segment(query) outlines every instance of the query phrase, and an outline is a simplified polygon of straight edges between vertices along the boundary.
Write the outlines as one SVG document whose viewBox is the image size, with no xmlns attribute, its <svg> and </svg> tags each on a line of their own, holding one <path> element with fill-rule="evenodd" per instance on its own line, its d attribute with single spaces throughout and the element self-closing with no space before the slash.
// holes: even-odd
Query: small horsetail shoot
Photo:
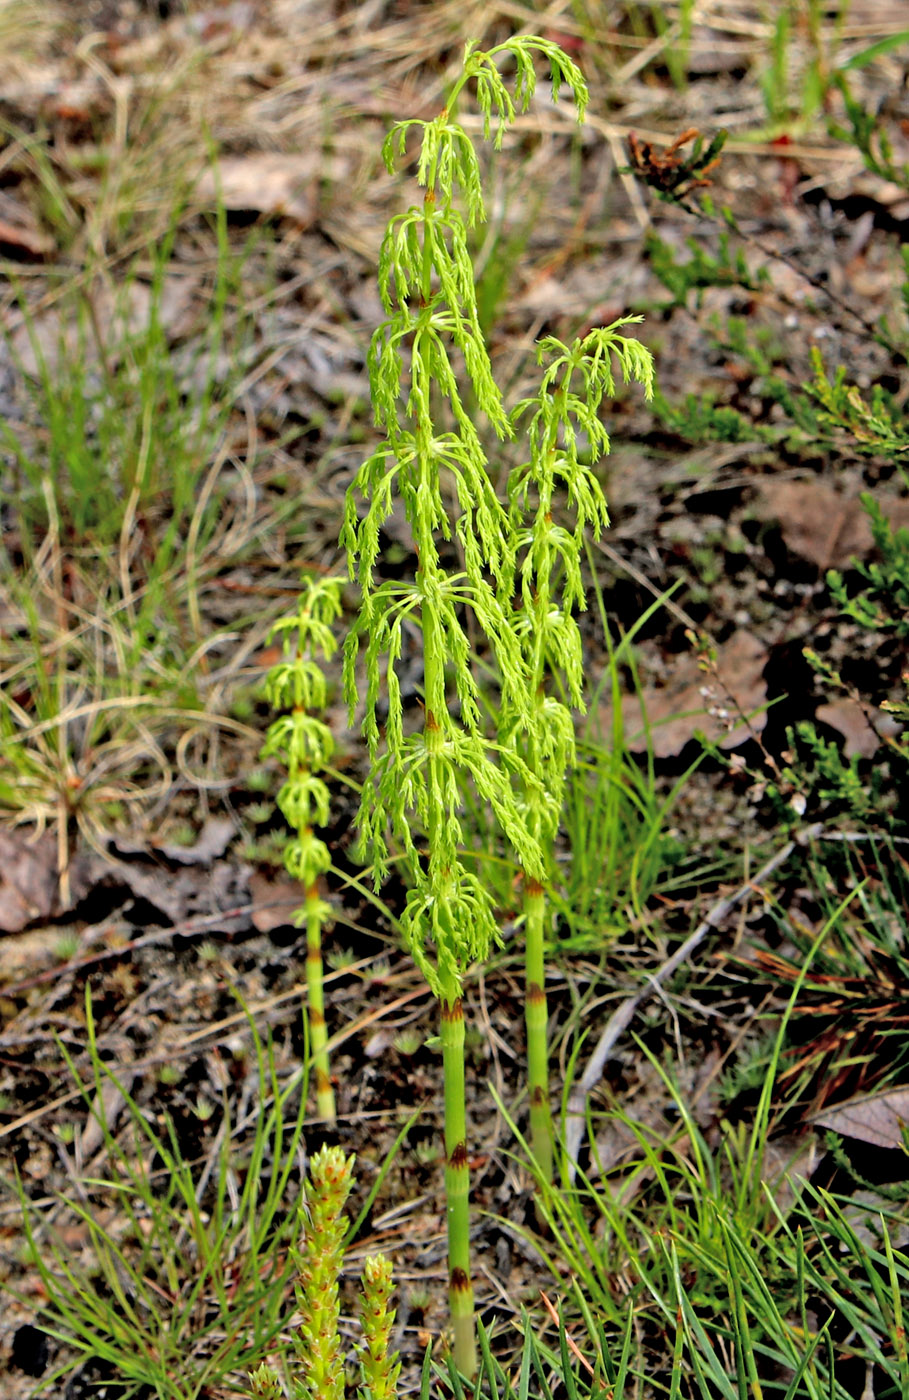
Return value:
<svg viewBox="0 0 909 1400">
<path fill-rule="evenodd" d="M 277 756 L 286 766 L 288 775 L 277 796 L 278 806 L 294 833 L 285 846 L 284 859 L 288 873 L 305 887 L 304 903 L 295 920 L 306 928 L 307 957 L 306 964 L 308 1013 L 318 1115 L 334 1123 L 335 1102 L 330 1073 L 324 1006 L 322 945 L 322 928 L 332 916 L 332 909 L 320 896 L 320 879 L 332 862 L 326 844 L 314 834 L 313 825 L 325 826 L 329 817 L 330 793 L 319 773 L 333 755 L 334 741 L 330 728 L 315 714 L 326 707 L 326 678 L 315 656 L 330 658 L 338 646 L 331 625 L 341 612 L 339 579 L 305 580 L 296 613 L 275 623 L 270 634 L 282 636 L 283 659 L 268 672 L 265 691 L 272 707 L 288 711 L 270 725 L 262 757 Z"/>
</svg>

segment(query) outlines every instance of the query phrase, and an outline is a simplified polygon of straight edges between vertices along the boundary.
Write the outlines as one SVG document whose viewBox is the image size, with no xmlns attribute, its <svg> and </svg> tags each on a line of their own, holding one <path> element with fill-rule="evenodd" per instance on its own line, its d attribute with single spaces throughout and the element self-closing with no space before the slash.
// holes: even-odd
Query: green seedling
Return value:
<svg viewBox="0 0 909 1400">
<path fill-rule="evenodd" d="M 288 711 L 271 724 L 261 755 L 280 757 L 289 773 L 276 798 L 281 811 L 294 833 L 284 848 L 284 860 L 287 871 L 305 887 L 305 904 L 295 917 L 299 926 L 305 926 L 307 945 L 306 971 L 309 1020 L 318 1113 L 333 1123 L 336 1115 L 334 1094 L 331 1082 L 324 1008 L 322 930 L 332 915 L 331 907 L 320 896 L 320 878 L 332 863 L 327 845 L 313 832 L 313 825 L 324 826 L 328 821 L 330 793 L 319 773 L 328 762 L 335 748 L 331 729 L 312 712 L 325 710 L 327 681 L 316 656 L 331 657 L 337 645 L 330 626 L 341 612 L 340 579 L 309 580 L 303 586 L 296 615 L 277 621 L 270 635 L 281 635 L 284 657 L 270 672 L 265 684 L 269 702 L 276 708 Z"/>
<path fill-rule="evenodd" d="M 365 733 L 372 765 L 358 819 L 379 888 L 388 869 L 391 839 L 399 845 L 413 884 L 401 924 L 414 957 L 439 1001 L 444 1078 L 450 1305 L 455 1365 L 469 1377 L 476 1369 L 469 1235 L 469 1181 L 464 1080 L 465 1031 L 461 981 L 470 962 L 484 959 L 500 937 L 491 891 L 464 862 L 462 821 L 465 789 L 472 789 L 517 854 L 529 906 L 532 986 L 542 989 L 543 893 L 549 877 L 564 771 L 574 749 L 570 711 L 547 695 L 544 679 L 553 650 L 568 645 L 569 701 L 580 704 L 580 645 L 570 613 L 583 601 L 577 542 L 588 523 L 597 532 L 606 524 L 605 502 L 589 467 L 582 465 L 582 434 L 595 454 L 607 441 L 596 416 L 602 397 L 614 388 L 609 356 L 616 352 L 624 376 L 652 382 L 648 352 L 617 335 L 618 322 L 568 346 L 550 337 L 539 348 L 546 365 L 538 394 L 507 414 L 482 335 L 467 231 L 485 218 L 478 157 L 471 140 L 452 114 L 465 84 L 474 79 L 487 138 L 495 119 L 497 148 L 518 109 L 527 110 L 535 88 L 534 54 L 550 60 L 555 96 L 564 82 L 582 119 L 588 92 L 577 66 L 551 41 L 523 35 L 484 53 L 468 45 L 463 70 L 438 118 L 398 122 L 384 143 L 389 171 L 413 134 L 419 136 L 418 179 L 425 189 L 423 203 L 390 221 L 379 257 L 379 289 L 387 318 L 372 337 L 369 364 L 375 417 L 386 438 L 359 471 L 347 501 L 342 540 L 361 591 L 360 611 L 345 648 L 345 684 L 353 715 L 359 701 L 358 658 L 365 651 Z M 419 561 L 414 583 L 376 582 L 380 529 L 391 512 L 399 494 Z M 512 475 L 509 507 L 497 500 L 476 422 L 483 417 L 500 439 L 526 433 L 531 458 Z M 545 1002 L 534 992 L 529 1057 L 541 1156 L 552 1152 L 545 1070 Z M 406 733 L 398 669 L 407 622 L 423 636 L 422 725 Z M 489 740 L 470 658 L 478 634 L 495 662 L 501 688 L 497 736 Z M 552 496 L 566 486 L 576 530 L 552 524 Z M 496 64 L 508 55 L 516 65 L 515 96 L 508 91 Z M 377 711 L 383 672 L 388 705 L 382 741 Z M 456 538 L 463 566 L 452 571 L 443 547 Z"/>
</svg>

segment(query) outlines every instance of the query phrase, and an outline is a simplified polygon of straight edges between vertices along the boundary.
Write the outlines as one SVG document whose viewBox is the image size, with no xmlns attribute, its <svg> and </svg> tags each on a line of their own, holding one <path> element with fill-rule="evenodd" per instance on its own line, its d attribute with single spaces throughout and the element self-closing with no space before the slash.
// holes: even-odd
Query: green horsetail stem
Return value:
<svg viewBox="0 0 909 1400">
<path fill-rule="evenodd" d="M 544 888 L 550 877 L 566 756 L 573 742 L 572 720 L 565 707 L 555 710 L 544 689 L 545 653 L 553 638 L 531 614 L 548 587 L 530 579 L 540 559 L 539 519 L 556 533 L 548 505 L 529 526 L 523 513 L 535 507 L 540 449 L 558 474 L 551 434 L 531 431 L 532 463 L 517 473 L 507 510 L 497 498 L 477 423 L 484 421 L 499 438 L 515 438 L 517 417 L 506 414 L 482 333 L 468 231 L 485 218 L 480 165 L 472 140 L 453 115 L 461 90 L 473 80 L 486 139 L 495 131 L 496 149 L 519 111 L 527 111 L 536 87 L 535 56 L 550 62 L 554 99 L 563 84 L 570 88 L 579 121 L 589 98 L 580 70 L 555 43 L 533 35 L 516 37 L 484 53 L 468 44 L 463 69 L 436 119 L 399 121 L 386 139 L 382 152 L 390 173 L 415 133 L 419 139 L 417 178 L 425 191 L 423 203 L 390 220 L 379 255 L 378 286 L 386 317 L 372 337 L 368 361 L 375 420 L 385 436 L 348 491 L 341 539 L 361 592 L 360 612 L 346 642 L 344 676 L 352 723 L 363 695 L 357 661 L 365 653 L 364 731 L 371 761 L 358 818 L 362 843 L 372 858 L 375 886 L 381 888 L 393 851 L 408 871 L 411 887 L 401 924 L 406 941 L 440 1004 L 443 1063 L 450 1300 L 454 1364 L 469 1378 L 477 1371 L 469 1245 L 469 1184 L 461 981 L 471 962 L 484 960 L 501 937 L 493 895 L 465 858 L 464 791 L 470 785 L 511 845 L 523 873 L 529 938 L 528 1034 L 534 1131 L 541 1160 L 551 1173 L 544 979 Z M 419 561 L 414 582 L 376 581 L 382 529 L 399 498 Z M 408 629 L 415 625 L 423 638 L 424 722 L 416 733 L 406 725 L 398 670 Z M 498 669 L 501 697 L 499 734 L 491 740 L 473 663 L 475 636 L 484 637 Z M 496 65 L 504 57 L 515 64 L 512 96 Z M 524 617 L 513 608 L 516 581 L 523 594 Z M 450 570 L 450 545 L 455 537 L 461 563 Z M 380 716 L 379 699 L 384 684 L 388 709 Z M 583 420 L 568 401 L 568 422 Z"/>
<path fill-rule="evenodd" d="M 335 1096 L 331 1080 L 325 1014 L 322 943 L 323 903 L 320 897 L 318 884 L 314 883 L 307 888 L 304 910 L 307 943 L 306 964 L 307 995 L 312 1061 L 315 1080 L 317 1113 L 323 1118 L 334 1123 L 336 1116 Z"/>
<path fill-rule="evenodd" d="M 461 1000 L 456 996 L 452 1001 L 442 1000 L 440 1010 L 440 1033 L 443 1061 L 445 1116 L 444 1128 L 449 1278 L 449 1304 L 453 1338 L 453 1354 L 459 1367 L 465 1375 L 472 1376 L 476 1369 L 476 1354 L 473 1287 L 470 1264 L 470 1246 L 469 1163 L 467 1145 L 464 1051 L 465 1027 Z"/>
<path fill-rule="evenodd" d="M 583 648 L 575 613 L 587 607 L 581 564 L 586 532 L 597 539 L 608 524 L 607 502 L 593 467 L 609 449 L 609 438 L 599 416 L 602 400 L 617 390 L 613 362 L 618 363 L 624 381 L 638 380 L 651 398 L 654 366 L 649 351 L 636 340 L 619 334 L 622 327 L 641 318 L 628 316 L 568 344 L 548 336 L 538 344 L 538 361 L 544 368 L 538 393 L 518 404 L 510 418 L 514 430 L 521 426 L 530 457 L 509 475 L 508 492 L 516 577 L 520 580 L 521 603 L 516 619 L 532 704 L 528 716 L 514 719 L 508 735 L 533 782 L 525 790 L 526 823 L 544 855 L 548 882 L 555 878 L 555 853 L 567 773 L 576 763 L 574 714 L 585 710 Z M 549 1095 L 547 1008 L 545 989 L 545 943 L 553 921 L 545 884 L 525 867 L 523 885 L 523 918 L 525 941 L 525 1013 L 532 1150 L 540 1173 L 548 1183 L 553 1179 L 554 1147 Z M 557 495 L 565 504 L 557 519 L 553 511 Z"/>
<path fill-rule="evenodd" d="M 553 1179 L 554 1136 L 550 1105 L 548 1051 L 548 1011 L 545 987 L 545 924 L 547 903 L 543 884 L 525 877 L 523 895 L 525 954 L 525 1021 L 527 1041 L 527 1073 L 532 1150 L 539 1170 L 547 1182 Z"/>
</svg>

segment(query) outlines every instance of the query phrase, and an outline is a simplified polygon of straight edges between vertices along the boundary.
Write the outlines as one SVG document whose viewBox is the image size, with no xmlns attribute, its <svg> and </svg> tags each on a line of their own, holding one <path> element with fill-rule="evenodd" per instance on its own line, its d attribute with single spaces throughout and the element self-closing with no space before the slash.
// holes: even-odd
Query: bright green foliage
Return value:
<svg viewBox="0 0 909 1400">
<path fill-rule="evenodd" d="M 335 746 L 330 728 L 311 711 L 325 709 L 326 679 L 315 654 L 330 658 L 337 646 L 331 623 L 341 614 L 340 579 L 308 579 L 300 595 L 296 614 L 276 622 L 270 635 L 281 635 L 285 658 L 273 667 L 266 680 L 266 694 L 274 708 L 288 710 L 270 726 L 261 756 L 279 756 L 289 773 L 276 798 L 282 813 L 295 834 L 285 845 L 284 858 L 287 871 L 305 887 L 305 904 L 295 918 L 307 931 L 307 980 L 309 1019 L 319 1115 L 334 1121 L 335 1105 L 330 1076 L 324 1008 L 321 930 L 332 914 L 331 908 L 319 895 L 319 879 L 330 866 L 330 853 L 325 843 L 314 834 L 313 826 L 328 823 L 330 792 L 318 773 L 328 763 Z"/>
<path fill-rule="evenodd" d="M 894 151 L 888 127 L 897 125 L 896 118 L 887 114 L 886 106 L 882 112 L 868 108 L 852 92 L 844 72 L 837 74 L 837 85 L 842 96 L 849 125 L 849 130 L 836 123 L 831 123 L 832 134 L 856 148 L 860 153 L 867 169 L 904 189 L 909 189 L 909 163 L 899 160 Z M 877 57 L 888 49 L 909 43 L 909 29 L 887 37 L 884 42 L 864 52 L 870 57 Z M 854 59 L 846 68 L 860 66 Z M 857 55 L 858 60 L 866 55 Z"/>
<path fill-rule="evenodd" d="M 865 400 L 857 386 L 848 383 L 846 368 L 839 366 L 832 381 L 825 370 L 821 353 L 813 346 L 811 352 L 814 379 L 805 388 L 820 407 L 817 416 L 820 425 L 828 429 L 846 433 L 856 450 L 875 454 L 888 453 L 898 458 L 909 451 L 909 432 L 901 419 L 894 416 L 885 393 L 879 385 L 873 388 L 870 403 Z"/>
<path fill-rule="evenodd" d="M 298 1400 L 344 1400 L 344 1360 L 338 1333 L 339 1306 L 338 1281 L 343 1261 L 343 1245 L 347 1224 L 343 1211 L 351 1188 L 354 1157 L 345 1157 L 342 1148 L 325 1146 L 311 1159 L 305 1195 L 305 1210 L 300 1214 L 304 1245 L 293 1257 L 299 1275 L 296 1293 L 302 1320 L 293 1341 L 300 1365 L 300 1374 L 295 1380 L 295 1390 Z"/>
<path fill-rule="evenodd" d="M 255 1371 L 249 1373 L 251 1393 L 255 1400 L 284 1400 L 284 1394 L 279 1377 L 264 1360 Z"/>
<path fill-rule="evenodd" d="M 464 83 L 476 76 L 478 102 L 499 142 L 517 107 L 525 111 L 534 91 L 533 53 L 540 52 L 552 61 L 555 91 L 562 79 L 570 85 L 581 115 L 587 92 L 576 66 L 550 41 L 525 36 L 484 54 L 468 49 L 463 73 L 435 121 L 398 123 L 384 144 L 390 169 L 412 128 L 422 135 L 417 178 L 427 187 L 424 204 L 391 221 L 380 254 L 379 288 L 388 317 L 373 337 L 369 361 L 376 421 L 387 437 L 359 472 L 348 500 L 342 540 L 362 589 L 361 613 L 347 641 L 345 680 L 353 704 L 357 696 L 355 668 L 361 641 L 366 640 L 366 712 L 364 727 L 374 765 L 361 812 L 362 831 L 373 854 L 377 887 L 387 868 L 389 830 L 411 858 L 415 882 L 404 923 L 416 958 L 437 995 L 454 999 L 465 964 L 486 955 L 499 934 L 488 893 L 461 862 L 461 785 L 467 777 L 492 808 L 527 870 L 543 875 L 539 847 L 528 838 L 513 791 L 514 754 L 490 746 L 484 736 L 463 611 L 470 609 L 499 661 L 505 709 L 518 716 L 528 710 L 521 649 L 503 600 L 511 598 L 513 568 L 508 519 L 492 488 L 473 410 L 467 410 L 450 351 L 459 352 L 475 402 L 501 438 L 512 434 L 478 324 L 474 277 L 465 233 L 484 215 L 478 161 L 469 137 L 450 115 Z M 393 509 L 395 492 L 402 500 L 421 565 L 415 585 L 373 584 L 380 528 Z M 411 619 L 424 631 L 425 731 L 405 737 L 397 664 L 401 656 L 404 623 Z M 438 543 L 455 532 L 464 555 L 465 572 L 449 576 L 441 562 Z M 384 653 L 388 707 L 384 749 L 380 754 L 377 712 Z M 508 52 L 518 66 L 514 100 L 499 74 L 494 60 Z M 445 476 L 453 482 L 459 513 L 453 526 L 442 487 Z M 439 400 L 447 400 L 455 430 L 438 431 Z M 421 860 L 414 837 L 415 817 L 428 839 L 427 857 Z M 458 716 L 449 705 L 445 668 L 453 674 Z M 464 195 L 466 217 L 453 205 L 456 188 Z M 358 519 L 358 497 L 367 499 L 366 514 Z"/>
<path fill-rule="evenodd" d="M 390 1353 L 390 1335 L 396 1312 L 389 1305 L 392 1288 L 392 1271 L 390 1262 L 382 1255 L 366 1258 L 362 1280 L 363 1298 L 362 1321 L 364 1343 L 358 1350 L 365 1394 L 368 1400 L 394 1400 L 400 1364 L 397 1356 Z"/>
<path fill-rule="evenodd" d="M 856 596 L 850 596 L 840 573 L 834 570 L 828 571 L 827 582 L 834 599 L 846 613 L 866 628 L 873 630 L 890 630 L 898 637 L 909 636 L 909 531 L 904 527 L 894 528 L 871 493 L 862 493 L 861 501 L 870 521 L 873 537 L 880 559 L 867 564 L 856 559 L 854 566 L 869 586 Z"/>
<path fill-rule="evenodd" d="M 672 305 L 683 306 L 687 304 L 689 292 L 716 286 L 737 286 L 747 290 L 757 291 L 768 280 L 765 270 L 750 271 L 743 248 L 731 249 L 729 232 L 722 232 L 718 240 L 718 253 L 715 257 L 692 238 L 685 241 L 691 256 L 684 261 L 680 261 L 673 246 L 654 233 L 647 234 L 646 250 L 653 272 L 673 296 Z"/>
<path fill-rule="evenodd" d="M 511 610 L 515 566 L 512 522 L 494 493 L 476 420 L 483 416 L 500 438 L 513 434 L 483 341 L 466 231 L 484 217 L 479 162 L 471 140 L 451 114 L 463 86 L 474 78 L 486 136 L 495 122 L 497 146 L 517 110 L 526 110 L 535 89 L 534 55 L 550 59 L 555 94 L 566 82 L 582 117 L 588 94 L 579 70 L 554 43 L 524 35 L 482 54 L 468 45 L 463 70 L 436 120 L 398 122 L 385 142 L 384 155 L 390 170 L 413 132 L 420 138 L 417 178 L 425 188 L 423 204 L 391 220 L 383 240 L 377 280 L 387 318 L 374 334 L 368 360 L 376 421 L 386 437 L 359 472 L 348 498 L 342 540 L 363 593 L 360 612 L 345 649 L 345 684 L 353 712 L 358 702 L 357 669 L 360 648 L 365 644 L 366 689 L 364 727 L 372 763 L 360 813 L 361 833 L 372 854 L 377 888 L 385 877 L 391 836 L 409 859 L 412 887 L 402 924 L 416 960 L 441 1004 L 445 1092 L 450 1298 L 456 1364 L 469 1376 L 476 1368 L 470 1259 L 461 976 L 471 960 L 484 958 L 499 936 L 491 893 L 461 859 L 464 785 L 471 785 L 515 850 L 527 877 L 542 884 L 545 871 L 540 844 L 525 824 L 527 802 L 544 809 L 548 796 L 512 743 L 490 744 L 484 732 L 465 614 L 489 643 L 501 677 L 502 707 L 510 731 L 531 723 L 525 656 Z M 380 530 L 398 496 L 403 506 L 420 566 L 414 584 L 374 584 Z M 408 621 L 423 635 L 423 729 L 406 734 L 398 668 Z M 464 561 L 463 572 L 448 572 L 440 546 L 455 536 Z M 517 64 L 514 97 L 498 72 L 497 61 L 507 55 Z M 383 747 L 376 713 L 384 673 L 388 705 Z M 450 515 L 449 487 L 458 505 Z"/>
<path fill-rule="evenodd" d="M 344 1209 L 351 1188 L 354 1159 L 337 1146 L 324 1146 L 311 1159 L 300 1216 L 301 1249 L 291 1253 L 298 1272 L 296 1299 L 301 1321 L 292 1338 L 299 1366 L 292 1378 L 294 1400 L 345 1400 L 345 1359 L 339 1334 L 339 1279 L 344 1260 L 344 1244 L 348 1224 Z M 389 1306 L 392 1288 L 392 1265 L 381 1255 L 365 1260 L 363 1279 L 363 1346 L 358 1348 L 363 1378 L 358 1400 L 394 1400 L 400 1365 L 397 1354 L 389 1354 L 389 1337 L 395 1314 Z M 248 1376 L 254 1400 L 277 1400 L 284 1395 L 278 1376 L 265 1361 Z"/>
<path fill-rule="evenodd" d="M 566 773 L 576 763 L 573 709 L 585 710 L 582 641 L 574 613 L 588 606 L 580 565 L 586 534 L 598 539 L 608 523 L 607 500 L 591 465 L 609 450 L 609 438 L 599 416 L 603 398 L 617 391 L 612 359 L 616 357 L 624 381 L 637 380 L 652 397 L 654 372 L 651 353 L 637 341 L 620 335 L 619 328 L 642 318 L 628 316 L 567 345 L 550 336 L 538 344 L 538 362 L 546 365 L 537 394 L 517 404 L 511 418 L 514 429 L 522 428 L 531 456 L 511 473 L 508 485 L 509 513 L 521 602 L 514 621 L 522 651 L 531 713 L 503 714 L 503 726 L 532 779 L 524 794 L 524 818 L 527 829 L 543 851 L 549 880 L 554 876 L 553 849 L 562 810 Z M 547 1014 L 544 981 L 544 952 L 547 918 L 543 884 L 524 868 L 524 925 L 526 948 L 526 1011 L 532 1144 L 537 1161 L 547 1180 L 552 1177 L 552 1135 L 548 1088 Z M 573 517 L 572 527 L 556 522 L 553 513 L 564 494 Z M 559 685 L 546 684 L 549 676 L 558 677 Z"/>
</svg>

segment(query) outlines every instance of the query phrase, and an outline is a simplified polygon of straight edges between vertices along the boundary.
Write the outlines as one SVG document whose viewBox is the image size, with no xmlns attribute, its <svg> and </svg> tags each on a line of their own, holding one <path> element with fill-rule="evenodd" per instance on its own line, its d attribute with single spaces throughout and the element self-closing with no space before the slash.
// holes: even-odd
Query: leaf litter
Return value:
<svg viewBox="0 0 909 1400">
<path fill-rule="evenodd" d="M 36 212 L 48 192 L 20 152 L 8 164 L 18 264 L 71 272 L 84 250 L 83 213 L 110 254 L 115 282 L 118 219 L 136 192 L 102 187 L 104 141 L 121 139 L 117 113 L 151 123 L 141 205 L 153 220 L 178 172 L 201 171 L 194 210 L 210 208 L 218 181 L 199 133 L 210 129 L 218 146 L 222 189 L 240 236 L 249 217 L 271 230 L 270 258 L 279 285 L 247 289 L 256 311 L 254 363 L 242 382 L 233 425 L 238 438 L 267 440 L 272 456 L 251 489 L 277 509 L 255 519 L 256 554 L 217 562 L 202 605 L 236 637 L 249 598 L 275 611 L 274 583 L 308 561 L 331 570 L 343 491 L 366 449 L 362 352 L 377 314 L 370 286 L 380 227 L 398 192 L 375 159 L 388 114 L 433 107 L 472 18 L 461 6 L 274 4 L 191 7 L 162 20 L 140 7 L 99 6 L 96 62 L 78 54 L 66 7 L 50 7 L 2 96 L 5 113 L 26 130 L 50 119 L 59 133 L 60 225 L 49 227 Z M 280 1073 L 293 1073 L 303 1051 L 299 1020 L 303 948 L 289 921 L 297 895 L 272 861 L 243 854 L 269 836 L 269 824 L 250 817 L 249 752 L 223 754 L 215 783 L 187 765 L 173 803 L 137 831 L 116 832 L 107 857 L 76 851 L 70 900 L 59 900 L 56 834 L 3 830 L 0 866 L 3 1145 L 14 1143 L 32 1191 L 70 1190 L 47 1135 L 72 1115 L 69 1082 L 48 1030 L 62 1035 L 85 1073 L 83 992 L 91 982 L 102 1050 L 125 1065 L 146 1113 L 173 1112 L 189 1152 L 214 1152 L 220 1114 L 207 1127 L 191 1113 L 196 1091 L 221 1102 L 211 1047 L 240 1066 L 230 1092 L 251 1092 L 234 987 L 274 1033 Z M 865 481 L 827 461 L 815 479 L 787 480 L 791 465 L 750 444 L 722 452 L 670 443 L 632 403 L 617 403 L 610 426 L 622 472 L 613 561 L 602 576 L 611 618 L 628 628 L 656 592 L 685 581 L 684 608 L 717 637 L 717 695 L 670 612 L 641 644 L 641 670 L 654 759 L 671 773 L 698 729 L 729 750 L 763 730 L 769 702 L 789 702 L 768 680 L 768 662 L 781 635 L 800 643 L 831 622 L 821 593 L 823 569 L 865 555 L 871 540 L 853 499 Z M 416 1355 L 421 1328 L 437 1326 L 440 1314 L 413 1301 L 423 1280 L 442 1277 L 442 1208 L 432 1139 L 438 1128 L 438 1062 L 424 1043 L 432 1028 L 428 997 L 392 939 L 397 890 L 383 914 L 351 883 L 350 799 L 334 830 L 337 969 L 328 980 L 346 1139 L 370 1177 L 393 1142 L 403 1104 L 422 1103 L 372 1227 L 391 1236 L 403 1281 L 404 1348 Z M 695 79 L 684 92 L 628 61 L 583 141 L 584 213 L 558 198 L 535 218 L 523 281 L 502 311 L 516 377 L 524 373 L 521 347 L 551 324 L 582 320 L 594 304 L 626 310 L 626 288 L 658 302 L 664 294 L 640 250 L 643 221 L 680 243 L 691 227 L 676 213 L 647 208 L 613 177 L 624 134 L 649 122 L 668 138 L 693 121 L 706 129 L 723 104 L 745 129 L 763 120 L 753 67 L 759 11 L 743 2 L 694 31 Z M 477 1229 L 485 1308 L 533 1301 L 545 1274 L 518 1232 L 491 1219 L 530 1211 L 528 1183 L 508 1160 L 511 1140 L 481 1087 L 471 1105 L 478 1201 L 489 1213 Z M 727 157 L 724 190 L 774 237 L 823 269 L 848 265 L 836 222 L 785 198 L 793 171 L 777 154 L 738 150 Z M 687 1001 L 673 995 L 644 1029 L 663 1043 L 674 1033 L 688 1057 L 709 1053 L 734 1065 L 735 1032 L 754 1014 L 754 989 L 725 1002 L 729 1036 L 718 1027 L 711 999 L 735 923 L 727 911 Z M 703 392 L 707 376 L 762 421 L 767 408 L 689 315 L 650 320 L 666 396 Z M 485 1037 L 474 1051 L 473 1080 L 494 1079 L 509 1102 L 523 1010 L 506 957 L 468 988 L 469 1013 Z M 757 812 L 708 771 L 676 807 L 679 835 L 701 847 L 765 839 Z M 715 891 L 698 887 L 661 898 L 610 957 L 610 977 L 637 981 L 654 963 L 647 927 L 688 932 Z M 172 346 L 189 336 L 213 249 L 203 221 L 184 224 L 175 248 L 190 306 L 161 309 Z M 659 1082 L 643 1082 L 629 1041 L 610 1070 L 609 1096 L 658 1123 L 672 1106 Z M 891 286 L 884 236 L 873 230 L 849 246 L 849 267 L 882 304 Z M 526 163 L 544 189 L 570 188 L 569 149 L 556 120 Z M 30 277 L 27 288 L 47 360 L 74 345 L 64 313 L 39 305 L 45 286 Z M 787 156 L 824 188 L 855 177 L 821 141 Z M 787 273 L 748 314 L 806 318 L 804 282 Z M 552 974 L 555 1018 L 569 1017 L 583 979 L 567 955 Z M 22 1275 L 15 1218 L 4 1214 L 0 1267 L 33 1291 L 34 1279 Z M 208 656 L 223 695 L 262 672 L 232 668 L 226 643 Z M 848 718 L 808 696 L 813 712 L 867 751 L 855 711 Z M 876 352 L 843 330 L 836 346 L 872 380 Z M 0 1366 L 26 1313 L 18 1305 L 0 1324 Z M 703 535 L 709 519 L 719 577 L 704 587 Z M 302 525 L 286 525 L 292 493 L 317 503 Z M 145 290 L 127 292 L 127 319 L 141 325 Z M 760 926 L 762 897 L 749 892 L 742 924 Z M 640 699 L 623 700 L 627 732 L 640 729 Z M 39 938 L 23 961 L 1 956 L 18 939 Z M 710 310 L 730 311 L 737 294 L 711 290 Z M 395 567 L 407 568 L 407 534 L 392 539 Z M 188 814 L 196 836 L 186 847 L 172 838 Z M 155 90 L 167 93 L 166 120 L 151 120 Z M 719 1110 L 711 1089 L 701 1105 L 708 1130 Z M 417 1030 L 417 1052 L 398 1050 L 400 1032 Z M 59 941 L 74 931 L 80 949 L 61 957 Z M 32 351 L 21 326 L 16 344 L 20 361 Z M 178 1073 L 174 1086 L 155 1078 L 162 1064 Z M 287 39 L 303 25 L 307 42 L 296 52 Z M 884 1135 L 903 1122 L 897 1097 Z M 527 193 L 512 196 L 500 233 Z M 772 530 L 779 529 L 786 553 L 773 552 Z M 552 22 L 573 25 L 567 4 Z"/>
</svg>

